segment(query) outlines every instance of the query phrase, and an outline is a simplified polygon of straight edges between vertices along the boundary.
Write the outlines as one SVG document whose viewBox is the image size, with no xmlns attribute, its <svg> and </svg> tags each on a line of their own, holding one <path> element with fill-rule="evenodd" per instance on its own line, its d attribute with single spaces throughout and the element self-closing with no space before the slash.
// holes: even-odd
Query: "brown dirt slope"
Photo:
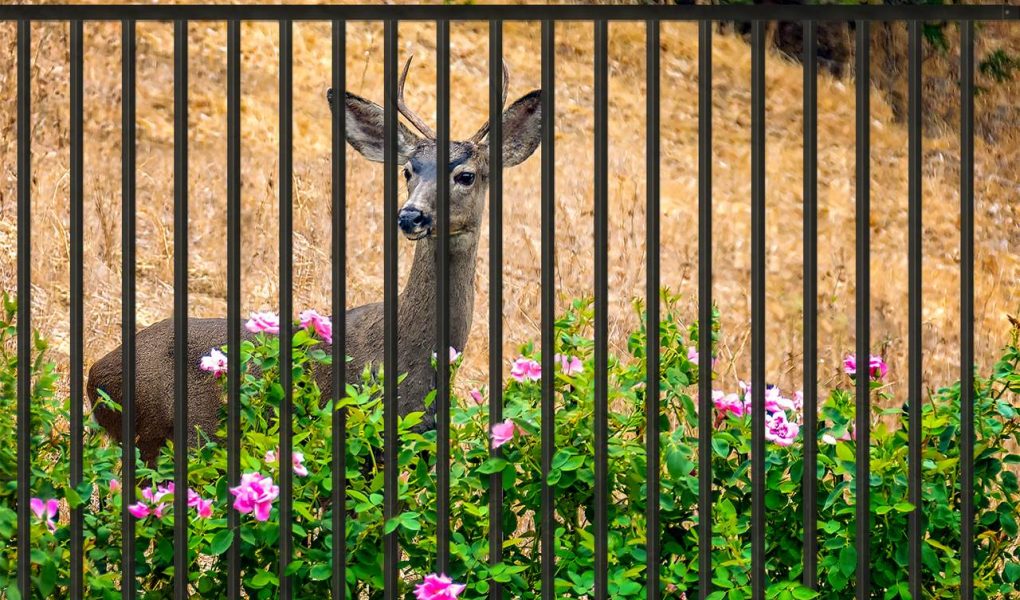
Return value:
<svg viewBox="0 0 1020 600">
<path fill-rule="evenodd" d="M 714 47 L 714 291 L 725 325 L 721 386 L 729 388 L 748 375 L 750 186 L 750 49 L 738 36 L 716 35 Z M 120 343 L 120 33 L 115 23 L 89 23 L 86 28 L 86 360 L 88 364 Z M 33 26 L 33 323 L 54 339 L 59 361 L 65 364 L 68 344 L 68 77 L 66 24 L 46 23 Z M 801 67 L 775 53 L 767 58 L 768 378 L 792 389 L 800 377 L 802 282 Z M 1007 312 L 1015 312 L 1020 301 L 1020 184 L 1018 123 L 997 116 L 1015 110 L 1020 81 L 996 85 L 979 75 L 978 119 L 995 130 L 977 141 L 976 331 L 979 360 L 988 366 L 1005 337 Z M 225 24 L 193 23 L 190 29 L 190 287 L 192 315 L 206 317 L 225 313 Z M 173 277 L 172 162 L 172 25 L 164 23 L 138 24 L 138 323 L 143 326 L 170 315 Z M 630 302 L 644 291 L 644 25 L 620 22 L 611 26 L 610 152 L 612 333 L 620 349 L 636 319 Z M 854 83 L 825 74 L 819 79 L 820 305 L 820 371 L 826 380 L 837 376 L 841 356 L 854 347 Z M 294 37 L 295 306 L 329 307 L 329 112 L 324 96 L 330 77 L 329 25 L 299 22 Z M 251 22 L 243 27 L 243 311 L 274 307 L 277 299 L 277 26 Z M 560 305 L 592 290 L 592 26 L 570 22 L 557 29 L 557 289 Z M 697 30 L 692 24 L 666 24 L 662 33 L 662 283 L 681 293 L 694 316 L 697 270 Z M 907 271 L 907 135 L 886 93 L 872 88 L 872 335 L 874 349 L 890 357 L 894 384 L 905 384 Z M 925 372 L 928 385 L 942 384 L 958 374 L 959 300 L 959 140 L 951 118 L 929 128 L 924 153 L 925 236 Z M 537 156 L 506 176 L 505 352 L 539 335 L 539 161 Z M 348 151 L 349 305 L 378 300 L 382 294 L 382 219 L 393 217 L 382 209 L 382 169 Z M 0 23 L 0 243 L 0 288 L 14 293 L 16 215 L 15 26 Z M 486 115 L 487 25 L 460 22 L 452 27 L 453 135 L 469 136 Z M 349 89 L 378 101 L 382 88 L 382 30 L 378 22 L 348 25 L 347 71 Z M 407 92 L 424 115 L 435 110 L 434 25 L 413 23 L 400 26 L 400 57 L 417 56 Z M 505 55 L 513 73 L 512 98 L 539 86 L 537 23 L 508 23 Z M 476 317 L 461 383 L 483 382 L 487 363 L 487 237 L 483 235 L 478 263 Z M 957 90 L 953 71 L 958 50 L 954 44 L 945 57 L 928 57 L 926 87 L 954 115 Z M 984 26 L 979 32 L 979 57 L 996 44 L 1019 50 L 1020 27 Z M 407 270 L 411 245 L 402 241 L 402 266 Z"/>
</svg>

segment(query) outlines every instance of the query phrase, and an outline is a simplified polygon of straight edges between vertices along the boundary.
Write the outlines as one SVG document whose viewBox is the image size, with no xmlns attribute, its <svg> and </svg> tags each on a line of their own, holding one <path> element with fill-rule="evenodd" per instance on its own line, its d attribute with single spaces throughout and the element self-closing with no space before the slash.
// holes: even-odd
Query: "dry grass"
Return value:
<svg viewBox="0 0 1020 600">
<path fill-rule="evenodd" d="M 719 34 L 714 43 L 714 296 L 724 316 L 723 385 L 731 388 L 748 370 L 750 251 L 750 48 L 739 38 Z M 114 348 L 120 339 L 120 36 L 116 23 L 91 23 L 86 26 L 85 91 L 86 364 Z M 57 359 L 66 367 L 68 342 L 68 37 L 65 25 L 49 23 L 33 27 L 33 323 L 54 339 Z M 798 386 L 802 327 L 801 174 L 801 68 L 777 55 L 767 57 L 768 379 L 790 388 Z M 190 30 L 190 297 L 193 316 L 225 314 L 226 222 L 225 24 L 193 23 Z M 138 24 L 138 322 L 141 327 L 170 315 L 173 273 L 172 168 L 172 26 L 160 23 Z M 610 155 L 612 342 L 621 346 L 636 320 L 630 301 L 644 292 L 644 25 L 624 22 L 611 27 Z M 819 82 L 820 302 L 820 371 L 825 379 L 836 376 L 842 355 L 854 347 L 854 82 L 822 75 Z M 329 111 L 323 96 L 330 79 L 329 25 L 322 22 L 295 25 L 294 48 L 294 305 L 329 307 Z M 243 27 L 243 311 L 275 306 L 277 295 L 277 27 L 255 22 Z M 557 292 L 560 304 L 592 290 L 592 32 L 589 24 L 571 23 L 557 26 Z M 695 315 L 697 264 L 697 34 L 692 24 L 663 25 L 662 283 L 683 295 L 691 316 Z M 1005 339 L 1007 313 L 1018 309 L 1020 222 L 1019 136 L 1016 124 L 1004 123 L 993 142 L 977 140 L 976 330 L 978 359 L 987 366 Z M 906 385 L 907 137 L 882 92 L 872 91 L 872 334 L 874 349 L 889 356 L 896 385 Z M 924 367 L 927 385 L 943 384 L 958 374 L 959 300 L 959 142 L 955 127 L 933 128 L 925 141 Z M 539 333 L 539 158 L 506 173 L 505 353 Z M 348 151 L 349 305 L 382 299 L 382 222 L 393 215 L 382 206 L 382 169 Z M 0 32 L 0 226 L 0 290 L 16 290 L 15 265 L 15 26 L 4 22 Z M 486 117 L 487 25 L 460 22 L 452 28 L 453 135 L 468 136 Z M 351 23 L 348 27 L 348 87 L 378 101 L 382 88 L 382 32 L 379 23 Z M 424 115 L 435 111 L 434 26 L 408 23 L 400 28 L 401 57 L 418 56 L 407 94 Z M 513 73 L 512 98 L 539 86 L 538 23 L 506 24 L 506 56 Z M 483 233 L 478 262 L 476 315 L 460 383 L 484 382 L 487 363 L 487 243 Z M 978 120 L 1009 108 L 1020 93 L 1020 82 L 996 85 L 978 77 L 990 91 L 978 97 Z M 952 89 L 941 96 L 952 109 L 956 85 L 945 79 L 955 60 L 955 47 L 949 60 L 931 60 L 926 90 Z M 993 38 L 1016 49 L 1020 30 L 997 24 L 981 31 L 978 56 Z M 402 271 L 409 265 L 411 244 L 401 242 Z"/>
</svg>

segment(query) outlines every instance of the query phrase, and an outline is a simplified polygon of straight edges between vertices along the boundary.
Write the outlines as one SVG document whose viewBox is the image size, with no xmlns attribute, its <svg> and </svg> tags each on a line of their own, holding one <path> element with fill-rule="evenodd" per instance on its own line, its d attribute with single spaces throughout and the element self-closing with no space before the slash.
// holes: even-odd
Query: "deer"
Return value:
<svg viewBox="0 0 1020 600">
<path fill-rule="evenodd" d="M 404 237 L 415 245 L 409 276 L 398 296 L 398 373 L 406 374 L 398 388 L 398 412 L 402 417 L 412 412 L 424 412 L 419 430 L 434 429 L 435 409 L 425 405 L 425 396 L 434 388 L 435 372 L 432 361 L 436 338 L 436 168 L 437 138 L 431 127 L 405 104 L 404 87 L 411 62 L 409 57 L 398 81 L 396 108 L 416 131 L 398 122 L 396 168 L 400 168 L 406 184 L 407 197 L 395 218 Z M 452 346 L 461 352 L 467 343 L 473 316 L 475 267 L 489 176 L 489 125 L 487 121 L 469 140 L 449 142 L 449 222 L 448 226 L 449 338 Z M 136 389 L 134 398 L 136 445 L 144 462 L 152 464 L 165 443 L 174 436 L 174 383 L 175 333 L 173 319 L 168 317 L 136 333 Z M 215 436 L 221 422 L 224 391 L 214 375 L 198 369 L 201 357 L 227 344 L 229 322 L 224 318 L 189 318 L 187 348 L 188 445 L 196 446 L 207 436 Z M 509 74 L 504 62 L 502 90 L 502 162 L 505 167 L 517 166 L 534 153 L 541 141 L 541 90 L 531 91 L 506 108 Z M 384 313 L 382 301 L 353 308 L 346 312 L 346 382 L 358 382 L 366 367 L 376 373 L 384 360 Z M 119 407 L 123 401 L 121 349 L 117 348 L 91 365 L 86 388 L 94 416 L 110 438 L 121 444 L 121 412 L 101 398 L 100 391 Z M 343 104 L 347 143 L 370 162 L 384 162 L 384 108 L 346 90 Z M 324 402 L 332 396 L 332 366 L 321 365 L 313 374 Z M 330 88 L 325 95 L 333 115 L 338 110 L 336 92 Z M 237 323 L 245 340 L 253 336 Z M 330 345 L 323 343 L 323 350 L 330 353 Z M 445 359 L 445 349 L 437 354 Z"/>
</svg>

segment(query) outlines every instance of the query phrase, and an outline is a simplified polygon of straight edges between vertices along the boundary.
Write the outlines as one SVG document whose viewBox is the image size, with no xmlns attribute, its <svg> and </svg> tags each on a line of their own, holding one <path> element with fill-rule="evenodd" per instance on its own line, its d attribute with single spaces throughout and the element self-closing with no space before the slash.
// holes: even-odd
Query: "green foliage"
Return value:
<svg viewBox="0 0 1020 600">
<path fill-rule="evenodd" d="M 554 526 L 557 598 L 591 598 L 593 582 L 593 435 L 592 308 L 580 299 L 556 323 L 556 353 L 582 358 L 584 372 L 568 375 L 556 369 L 556 448 L 549 480 L 555 493 L 556 523 L 541 523 L 541 382 L 509 380 L 503 391 L 504 413 L 520 430 L 494 457 L 489 450 L 488 407 L 471 399 L 454 398 L 451 425 L 452 578 L 468 586 L 461 598 L 484 599 L 494 581 L 504 586 L 507 598 L 538 598 L 540 586 L 539 541 L 543 527 Z M 293 336 L 294 450 L 303 454 L 308 476 L 293 478 L 293 561 L 288 567 L 297 597 L 327 597 L 332 574 L 331 427 L 333 409 L 347 410 L 346 503 L 347 584 L 352 597 L 377 597 L 382 587 L 383 535 L 393 531 L 401 544 L 402 597 L 410 597 L 414 584 L 435 568 L 435 433 L 414 430 L 423 415 L 411 414 L 400 423 L 399 516 L 384 523 L 383 494 L 381 379 L 367 371 L 336 408 L 322 399 L 312 374 L 331 360 L 308 331 Z M 817 592 L 801 587 L 803 435 L 788 447 L 768 445 L 766 486 L 769 599 L 844 598 L 853 595 L 857 554 L 854 533 L 855 441 L 824 443 L 822 436 L 844 437 L 854 419 L 853 384 L 847 378 L 821 401 L 818 478 L 821 588 Z M 666 598 L 696 597 L 698 557 L 698 494 L 697 367 L 687 357 L 699 331 L 681 319 L 676 298 L 664 292 L 660 330 L 663 410 L 660 418 L 662 553 L 660 572 Z M 62 499 L 66 506 L 84 503 L 87 596 L 118 598 L 121 498 L 108 487 L 119 471 L 120 448 L 109 444 L 92 420 L 85 426 L 85 482 L 75 490 L 68 488 L 67 402 L 56 399 L 54 367 L 45 357 L 46 343 L 38 336 L 33 368 L 33 496 Z M 976 581 L 981 598 L 1014 597 L 1020 589 L 1020 552 L 1017 547 L 1018 455 L 1020 358 L 1015 330 L 1013 340 L 988 376 L 976 378 L 975 500 L 978 513 Z M 609 585 L 612 598 L 643 598 L 645 550 L 645 335 L 643 328 L 630 334 L 626 353 L 610 357 L 609 522 Z M 924 597 L 959 598 L 959 383 L 931 392 L 923 407 Z M 717 416 L 713 435 L 713 599 L 750 598 L 750 416 Z M 877 415 L 871 429 L 872 564 L 873 598 L 907 598 L 907 425 L 900 408 Z M 189 579 L 199 597 L 225 597 L 227 551 L 235 539 L 225 520 L 232 503 L 225 448 L 216 436 L 190 452 L 190 487 L 214 502 L 212 518 L 202 519 L 190 510 Z M 279 478 L 279 466 L 264 456 L 278 447 L 279 339 L 261 334 L 242 347 L 242 470 Z M 0 445 L 0 590 L 15 582 L 15 360 L 10 351 L 14 312 L 7 300 L 0 329 L 0 433 L 8 443 Z M 238 535 L 245 591 L 251 599 L 277 596 L 279 524 L 278 500 L 266 522 L 241 514 Z M 137 579 L 144 598 L 171 597 L 174 548 L 171 543 L 174 515 L 172 510 L 137 521 Z M 69 557 L 66 513 L 52 534 L 40 520 L 33 519 L 33 597 L 66 597 Z M 488 564 L 488 489 L 493 476 L 502 478 L 504 542 L 500 564 Z M 137 465 L 142 487 L 172 480 L 172 447 L 153 466 Z M 875 381 L 871 401 L 891 406 L 889 389 Z M 539 359 L 538 351 L 528 343 L 520 355 Z"/>
</svg>

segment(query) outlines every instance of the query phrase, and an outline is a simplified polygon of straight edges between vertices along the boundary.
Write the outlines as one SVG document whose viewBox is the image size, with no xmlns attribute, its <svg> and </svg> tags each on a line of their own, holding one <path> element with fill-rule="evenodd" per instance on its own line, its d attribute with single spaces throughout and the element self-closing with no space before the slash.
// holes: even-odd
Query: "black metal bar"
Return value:
<svg viewBox="0 0 1020 600">
<path fill-rule="evenodd" d="M 594 23 L 594 215 L 594 453 L 595 488 L 594 509 L 594 596 L 596 600 L 608 599 L 608 496 L 610 492 L 608 478 L 608 275 L 608 65 L 608 22 L 601 20 Z"/>
<path fill-rule="evenodd" d="M 723 21 L 736 20 L 804 21 L 811 20 L 832 22 L 870 20 L 891 21 L 916 19 L 924 21 L 971 19 L 992 21 L 1017 19 L 1020 14 L 1016 6 L 1001 4 L 979 5 L 791 5 L 615 5 L 413 5 L 409 4 L 317 5 L 92 5 L 52 5 L 0 6 L 0 19 L 63 20 L 73 19 L 100 20 L 132 19 L 137 20 L 266 20 L 383 20 L 398 19 L 406 21 L 465 20 L 569 20 L 590 21 L 598 19 L 617 20 Z"/>
<path fill-rule="evenodd" d="M 342 399 L 346 397 L 346 234 L 346 159 L 345 146 L 346 128 L 345 109 L 341 103 L 345 97 L 346 81 L 346 22 L 332 21 L 332 86 L 336 100 L 335 109 L 332 114 L 332 270 L 332 303 L 333 341 L 331 346 L 333 371 L 332 458 L 333 495 L 332 499 L 333 557 L 333 600 L 346 600 L 346 409 L 337 408 Z"/>
<path fill-rule="evenodd" d="M 286 573 L 292 557 L 292 525 L 291 521 L 293 470 L 289 467 L 292 463 L 292 412 L 293 408 L 292 349 L 293 310 L 292 305 L 292 238 L 293 234 L 292 193 L 293 189 L 292 144 L 293 71 L 292 66 L 293 42 L 293 26 L 291 20 L 281 20 L 279 24 L 280 30 L 280 66 L 279 79 L 280 91 L 279 178 L 280 182 L 279 195 L 280 311 L 280 346 L 279 359 L 283 396 L 280 402 L 280 427 L 279 480 L 280 494 L 279 510 L 280 530 L 279 597 L 285 600 L 291 597 L 292 589 L 291 576 Z"/>
<path fill-rule="evenodd" d="M 398 23 L 394 20 L 387 20 L 384 27 L 384 277 L 384 523 L 397 516 L 398 510 L 398 443 L 397 385 L 398 351 L 397 341 L 398 265 L 396 219 L 398 200 L 397 176 L 397 128 L 396 87 L 398 44 Z M 397 600 L 399 546 L 396 531 L 384 536 L 384 600 Z"/>
<path fill-rule="evenodd" d="M 974 495 L 974 446 L 975 442 L 974 407 L 975 396 L 974 381 L 974 130 L 974 22 L 966 21 L 960 24 L 961 36 L 961 183 L 961 373 L 961 573 L 961 595 L 964 600 L 972 600 L 974 596 L 974 533 L 973 528 L 975 516 Z"/>
<path fill-rule="evenodd" d="M 450 181 L 449 164 L 449 88 L 450 84 L 449 61 L 449 21 L 437 21 L 437 152 L 436 157 L 437 177 L 436 181 L 437 239 L 436 323 L 437 327 L 436 359 L 437 367 L 436 421 L 437 433 L 437 496 L 436 500 L 437 520 L 437 573 L 449 572 L 450 560 L 450 508 L 449 504 L 450 470 L 450 374 L 449 355 L 450 341 L 449 318 L 449 232 L 450 209 L 449 204 Z"/>
<path fill-rule="evenodd" d="M 70 487 L 77 489 L 83 478 L 83 402 L 84 398 L 83 363 L 84 312 L 83 269 L 83 189 L 83 22 L 73 20 L 70 24 L 70 195 L 70 358 Z M 84 598 L 83 510 L 80 506 L 70 511 L 70 595 L 72 599 Z"/>
<path fill-rule="evenodd" d="M 123 494 L 121 519 L 122 535 L 121 581 L 122 599 L 133 600 L 136 596 L 135 563 L 135 522 L 127 507 L 134 502 L 135 474 L 135 412 L 136 366 L 135 362 L 136 332 L 135 310 L 136 306 L 135 286 L 136 224 L 136 141 L 135 130 L 136 30 L 134 21 L 124 20 L 122 24 L 122 277 L 122 435 L 122 486 Z"/>
<path fill-rule="evenodd" d="M 699 585 L 699 598 L 703 600 L 711 593 L 712 565 L 712 484 L 711 447 L 713 408 L 712 400 L 712 338 L 712 158 L 712 21 L 701 21 L 699 25 L 699 81 L 698 119 L 699 133 L 698 143 L 699 157 L 698 233 L 699 247 L 698 285 L 699 337 L 699 419 L 698 423 L 699 473 L 698 577 Z"/>
<path fill-rule="evenodd" d="M 188 343 L 188 122 L 188 21 L 176 21 L 174 25 L 174 284 L 174 382 L 175 408 L 174 447 L 174 479 L 176 492 L 174 496 L 174 545 L 176 549 L 174 556 L 174 597 L 178 600 L 186 600 L 189 596 L 188 574 L 190 563 L 188 539 L 188 432 L 187 380 L 188 370 L 187 353 Z"/>
<path fill-rule="evenodd" d="M 923 392 L 922 305 L 923 231 L 922 178 L 922 24 L 916 20 L 909 23 L 908 174 L 908 263 L 909 297 L 908 334 L 909 340 L 908 463 L 909 501 L 915 506 L 909 516 L 909 584 L 912 598 L 921 598 L 921 560 L 923 511 L 922 504 L 922 396 Z"/>
<path fill-rule="evenodd" d="M 766 584 L 765 559 L 765 400 L 765 254 L 766 250 L 765 205 L 765 152 L 766 148 L 765 129 L 765 22 L 755 20 L 752 26 L 752 59 L 751 63 L 752 97 L 751 103 L 752 235 L 751 351 L 752 363 L 752 467 L 752 599 L 764 600 Z"/>
<path fill-rule="evenodd" d="M 32 597 L 31 586 L 30 480 L 32 459 L 31 450 L 31 368 L 32 341 L 31 330 L 31 128 L 31 21 L 18 21 L 17 40 L 17 132 L 18 141 L 17 172 L 17 349 L 19 367 L 17 371 L 17 411 L 18 417 L 17 440 L 18 458 L 17 473 L 18 485 L 17 489 L 18 509 L 17 517 L 18 585 L 22 598 Z"/>
<path fill-rule="evenodd" d="M 241 336 L 241 103 L 241 21 L 229 20 L 227 26 L 227 293 L 228 337 L 227 463 L 228 479 L 233 486 L 241 479 L 240 452 L 241 426 L 240 407 L 241 367 L 240 358 Z M 241 599 L 240 517 L 238 511 L 230 510 L 227 514 L 227 526 L 233 533 L 233 540 L 227 554 L 228 570 L 228 599 L 235 600 Z"/>
<path fill-rule="evenodd" d="M 542 21 L 542 76 L 542 108 L 541 221 L 541 341 L 542 354 L 541 407 L 542 476 L 541 499 L 541 592 L 543 600 L 553 600 L 555 596 L 554 582 L 555 558 L 554 534 L 555 522 L 554 491 L 548 480 L 555 448 L 555 392 L 554 388 L 555 318 L 555 171 L 554 148 L 555 126 L 554 122 L 555 70 L 555 21 Z"/>
<path fill-rule="evenodd" d="M 490 21 L 489 56 L 489 131 L 488 135 L 490 172 L 489 177 L 489 344 L 489 416 L 490 428 L 503 420 L 502 407 L 503 368 L 502 364 L 503 318 L 503 288 L 502 277 L 503 251 L 502 210 L 503 178 L 502 141 L 503 30 L 501 21 Z M 493 566 L 502 560 L 503 529 L 502 524 L 502 472 L 490 475 L 489 500 L 489 561 Z M 489 600 L 503 600 L 502 584 L 490 580 Z M 493 457 L 500 457 L 501 451 L 490 442 L 490 452 Z"/>
<path fill-rule="evenodd" d="M 802 484 L 804 501 L 803 526 L 804 543 L 803 552 L 803 584 L 814 589 L 817 585 L 817 562 L 818 550 L 817 525 L 817 350 L 817 82 L 816 23 L 805 21 L 803 40 L 803 112 L 804 116 L 803 131 L 803 258 L 804 262 L 803 317 L 803 385 L 804 463 Z"/>
<path fill-rule="evenodd" d="M 660 338 L 659 334 L 660 304 L 660 157 L 660 23 L 651 19 L 646 24 L 646 215 L 646 458 L 646 600 L 658 600 L 661 594 L 659 585 L 660 529 L 659 499 L 660 495 Z"/>
<path fill-rule="evenodd" d="M 870 593 L 870 425 L 870 196 L 870 22 L 857 22 L 856 37 L 856 212 L 857 229 L 856 268 L 856 420 L 855 429 L 857 446 L 855 484 L 856 497 L 857 569 L 856 593 L 858 600 L 868 600 Z"/>
</svg>

